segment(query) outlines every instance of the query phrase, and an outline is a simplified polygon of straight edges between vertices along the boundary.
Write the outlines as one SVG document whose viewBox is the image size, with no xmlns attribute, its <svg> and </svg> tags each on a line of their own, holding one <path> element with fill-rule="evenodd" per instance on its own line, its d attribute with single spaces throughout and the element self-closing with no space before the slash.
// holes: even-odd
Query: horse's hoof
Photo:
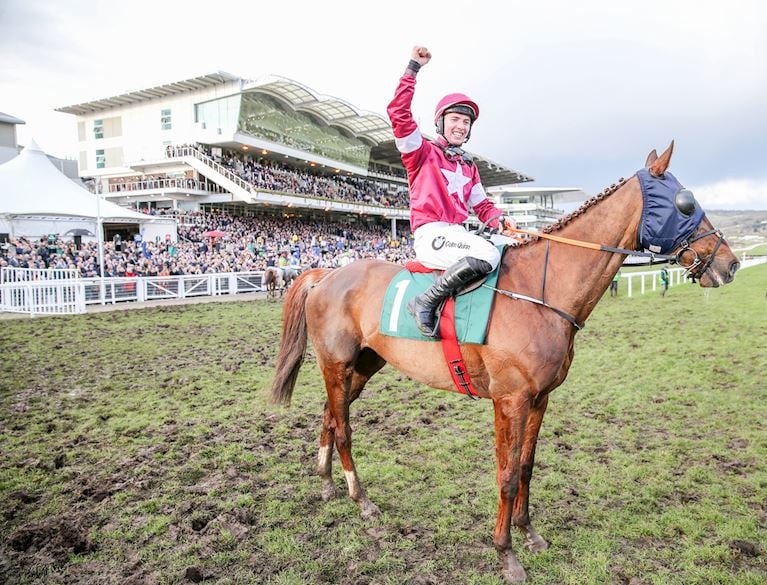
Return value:
<svg viewBox="0 0 767 585">
<path fill-rule="evenodd" d="M 361 514 L 364 520 L 370 520 L 378 518 L 380 515 L 380 511 L 378 507 L 368 499 L 366 497 L 364 500 L 360 500 L 359 504 L 361 509 Z"/>
<path fill-rule="evenodd" d="M 337 490 L 335 486 L 332 481 L 324 482 L 321 492 L 321 497 L 324 502 L 326 502 L 336 497 L 337 495 Z"/>
<path fill-rule="evenodd" d="M 508 551 L 499 554 L 502 565 L 502 573 L 504 580 L 508 583 L 522 583 L 526 582 L 527 578 L 526 572 L 512 551 Z"/>
<path fill-rule="evenodd" d="M 537 553 L 548 549 L 550 544 L 532 529 L 528 529 L 523 531 L 524 535 L 523 547 L 530 552 Z"/>
</svg>

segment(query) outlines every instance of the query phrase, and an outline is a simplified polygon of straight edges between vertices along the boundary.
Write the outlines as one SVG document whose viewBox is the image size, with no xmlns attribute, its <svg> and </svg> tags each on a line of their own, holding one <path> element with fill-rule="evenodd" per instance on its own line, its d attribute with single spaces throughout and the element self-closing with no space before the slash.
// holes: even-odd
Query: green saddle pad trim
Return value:
<svg viewBox="0 0 767 585">
<path fill-rule="evenodd" d="M 422 335 L 415 322 L 414 318 L 407 310 L 407 303 L 417 295 L 422 293 L 434 283 L 433 273 L 412 273 L 405 268 L 395 275 L 387 288 L 382 309 L 380 323 L 380 332 L 385 335 L 427 341 L 439 341 L 439 339 Z M 484 344 L 489 316 L 494 296 L 494 290 L 481 286 L 468 293 L 455 298 L 455 317 L 456 335 L 460 343 Z M 485 284 L 495 288 L 498 278 L 499 268 L 496 268 L 486 279 Z"/>
</svg>

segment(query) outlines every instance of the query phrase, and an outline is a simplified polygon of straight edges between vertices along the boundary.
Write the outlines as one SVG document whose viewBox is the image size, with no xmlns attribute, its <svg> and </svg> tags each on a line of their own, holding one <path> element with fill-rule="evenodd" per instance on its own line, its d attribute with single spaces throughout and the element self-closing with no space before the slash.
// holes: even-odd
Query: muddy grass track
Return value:
<svg viewBox="0 0 767 585">
<path fill-rule="evenodd" d="M 353 409 L 354 449 L 362 481 L 384 516 L 367 524 L 346 496 L 323 504 L 314 468 L 323 390 L 310 353 L 290 409 L 273 407 L 266 401 L 279 332 L 279 303 L 234 302 L 3 322 L 0 420 L 0 581 L 7 583 L 340 583 L 501 584 L 491 537 L 496 508 L 492 407 L 486 400 L 476 404 L 452 394 L 422 388 L 388 367 L 372 380 Z M 542 432 L 531 500 L 534 522 L 553 547 L 541 555 L 520 554 L 533 583 L 686 584 L 761 584 L 767 580 L 767 428 L 767 357 L 767 268 L 753 268 L 740 274 L 735 284 L 707 295 L 695 287 L 674 287 L 667 298 L 604 299 L 577 340 L 575 362 L 568 381 L 554 393 Z M 336 484 L 345 490 L 336 458 Z"/>
</svg>

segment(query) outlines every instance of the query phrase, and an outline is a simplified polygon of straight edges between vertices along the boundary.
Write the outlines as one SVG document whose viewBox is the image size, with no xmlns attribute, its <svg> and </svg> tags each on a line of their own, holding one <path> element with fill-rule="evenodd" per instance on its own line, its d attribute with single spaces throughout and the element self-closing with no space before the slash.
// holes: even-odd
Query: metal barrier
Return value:
<svg viewBox="0 0 767 585">
<path fill-rule="evenodd" d="M 263 270 L 251 272 L 227 273 L 215 273 L 200 275 L 167 276 L 120 278 L 107 278 L 103 280 L 104 293 L 102 298 L 102 280 L 98 278 L 81 279 L 84 285 L 85 305 L 104 304 L 115 304 L 119 302 L 141 302 L 166 299 L 183 299 L 192 297 L 229 295 L 262 291 Z"/>
</svg>

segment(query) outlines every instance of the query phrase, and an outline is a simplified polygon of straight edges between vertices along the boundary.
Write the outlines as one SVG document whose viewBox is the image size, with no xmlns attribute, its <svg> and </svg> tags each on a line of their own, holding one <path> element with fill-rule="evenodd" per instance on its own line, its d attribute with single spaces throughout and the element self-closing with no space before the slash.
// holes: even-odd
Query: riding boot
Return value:
<svg viewBox="0 0 767 585">
<path fill-rule="evenodd" d="M 450 296 L 456 293 L 459 289 L 492 271 L 492 267 L 489 262 L 472 257 L 465 257 L 445 270 L 443 274 L 439 276 L 431 287 L 411 300 L 407 307 L 409 312 L 415 317 L 417 326 L 423 335 L 430 337 L 437 337 L 436 311 L 442 302 Z"/>
</svg>

